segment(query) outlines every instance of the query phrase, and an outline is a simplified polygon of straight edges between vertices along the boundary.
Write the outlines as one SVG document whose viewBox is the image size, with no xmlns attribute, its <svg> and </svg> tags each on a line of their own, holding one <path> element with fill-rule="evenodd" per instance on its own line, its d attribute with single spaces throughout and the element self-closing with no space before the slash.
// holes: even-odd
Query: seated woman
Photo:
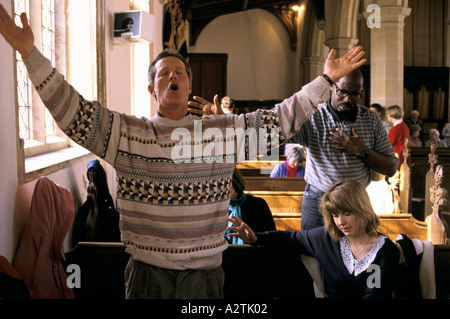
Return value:
<svg viewBox="0 0 450 319">
<path fill-rule="evenodd" d="M 392 298 L 399 262 L 400 253 L 395 243 L 385 236 L 375 232 L 380 222 L 373 210 L 367 193 L 364 187 L 357 181 L 340 181 L 331 186 L 321 199 L 320 209 L 325 221 L 325 226 L 302 232 L 296 231 L 276 231 L 255 233 L 246 223 L 234 216 L 229 218 L 235 226 L 229 227 L 232 232 L 229 236 L 238 236 L 246 243 L 271 246 L 281 245 L 288 246 L 302 253 L 316 258 L 323 272 L 324 292 L 328 298 L 366 298 L 370 299 L 379 298 L 388 299 Z"/>
<path fill-rule="evenodd" d="M 429 134 L 430 139 L 425 143 L 425 147 L 430 147 L 432 142 L 435 142 L 437 145 L 437 147 L 448 147 L 447 143 L 444 140 L 440 139 L 440 134 L 438 130 L 436 129 L 430 129 Z"/>
<path fill-rule="evenodd" d="M 420 126 L 416 124 L 414 124 L 410 126 L 410 147 L 423 147 L 423 143 L 420 138 L 420 134 L 421 130 Z"/>
<path fill-rule="evenodd" d="M 257 231 L 263 232 L 264 231 L 276 230 L 275 223 L 270 208 L 264 199 L 247 194 L 244 193 L 246 185 L 245 180 L 238 168 L 235 168 L 232 180 L 232 193 L 229 208 L 230 216 L 235 216 L 244 221 L 251 227 Z M 228 237 L 228 229 L 224 237 L 232 244 L 245 244 L 239 237 Z M 228 227 L 233 225 L 230 221 Z"/>
<path fill-rule="evenodd" d="M 306 159 L 305 155 L 305 151 L 303 147 L 299 145 L 294 145 L 289 148 L 287 144 L 285 153 L 286 157 L 286 161 L 277 164 L 271 172 L 270 177 L 304 177 L 305 172 L 305 168 L 302 164 Z"/>
</svg>

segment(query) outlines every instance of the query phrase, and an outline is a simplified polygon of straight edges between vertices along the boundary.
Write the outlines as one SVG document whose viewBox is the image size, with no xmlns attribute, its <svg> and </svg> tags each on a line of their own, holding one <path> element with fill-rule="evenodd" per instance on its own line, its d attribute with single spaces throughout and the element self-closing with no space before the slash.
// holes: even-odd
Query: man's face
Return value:
<svg viewBox="0 0 450 319">
<path fill-rule="evenodd" d="M 358 77 L 353 76 L 351 77 L 344 77 L 339 80 L 333 87 L 331 99 L 331 104 L 333 108 L 341 119 L 347 120 L 351 118 L 355 114 L 358 102 L 359 102 L 362 96 L 363 88 L 363 79 Z"/>
<path fill-rule="evenodd" d="M 159 104 L 160 111 L 165 110 L 172 110 L 182 108 L 186 108 L 187 112 L 187 104 L 189 96 L 191 92 L 192 86 L 190 82 L 183 62 L 175 57 L 167 57 L 160 60 L 155 64 L 156 72 L 154 82 L 154 86 L 150 85 L 149 88 L 149 92 L 154 96 L 155 96 Z"/>
<path fill-rule="evenodd" d="M 376 114 L 380 117 L 381 117 L 381 112 L 377 112 L 379 111 L 375 108 L 374 107 L 370 107 L 370 110 Z"/>
</svg>

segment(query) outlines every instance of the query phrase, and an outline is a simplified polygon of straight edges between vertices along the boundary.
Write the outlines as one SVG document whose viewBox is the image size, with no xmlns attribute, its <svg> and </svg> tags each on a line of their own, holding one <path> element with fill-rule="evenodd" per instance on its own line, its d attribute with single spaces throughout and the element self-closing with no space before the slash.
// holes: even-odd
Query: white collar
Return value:
<svg viewBox="0 0 450 319">
<path fill-rule="evenodd" d="M 401 119 L 399 119 L 393 123 L 393 126 L 395 126 L 403 122 L 403 120 Z"/>
<path fill-rule="evenodd" d="M 350 274 L 357 276 L 368 268 L 375 258 L 378 252 L 383 245 L 387 237 L 383 235 L 379 235 L 376 242 L 372 248 L 367 255 L 360 259 L 355 259 L 351 251 L 347 235 L 340 240 L 340 250 L 341 256 L 346 267 Z"/>
</svg>

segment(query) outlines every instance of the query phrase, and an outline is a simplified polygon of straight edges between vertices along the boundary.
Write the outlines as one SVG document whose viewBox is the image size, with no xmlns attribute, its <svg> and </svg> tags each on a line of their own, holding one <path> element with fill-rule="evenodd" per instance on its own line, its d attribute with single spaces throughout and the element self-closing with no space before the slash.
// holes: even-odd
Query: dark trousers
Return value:
<svg viewBox="0 0 450 319">
<path fill-rule="evenodd" d="M 223 299 L 224 272 L 221 266 L 213 269 L 201 270 L 174 270 L 161 268 L 137 261 L 131 257 L 125 270 L 126 299 L 130 299 Z"/>
</svg>

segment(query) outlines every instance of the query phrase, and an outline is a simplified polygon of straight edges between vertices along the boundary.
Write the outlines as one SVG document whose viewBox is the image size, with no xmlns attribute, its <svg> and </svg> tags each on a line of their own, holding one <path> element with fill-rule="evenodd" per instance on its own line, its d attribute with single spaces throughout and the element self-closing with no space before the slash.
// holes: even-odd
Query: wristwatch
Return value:
<svg viewBox="0 0 450 319">
<path fill-rule="evenodd" d="M 364 160 L 370 155 L 370 151 L 368 147 L 366 147 L 366 148 L 359 157 L 360 159 Z"/>
</svg>

